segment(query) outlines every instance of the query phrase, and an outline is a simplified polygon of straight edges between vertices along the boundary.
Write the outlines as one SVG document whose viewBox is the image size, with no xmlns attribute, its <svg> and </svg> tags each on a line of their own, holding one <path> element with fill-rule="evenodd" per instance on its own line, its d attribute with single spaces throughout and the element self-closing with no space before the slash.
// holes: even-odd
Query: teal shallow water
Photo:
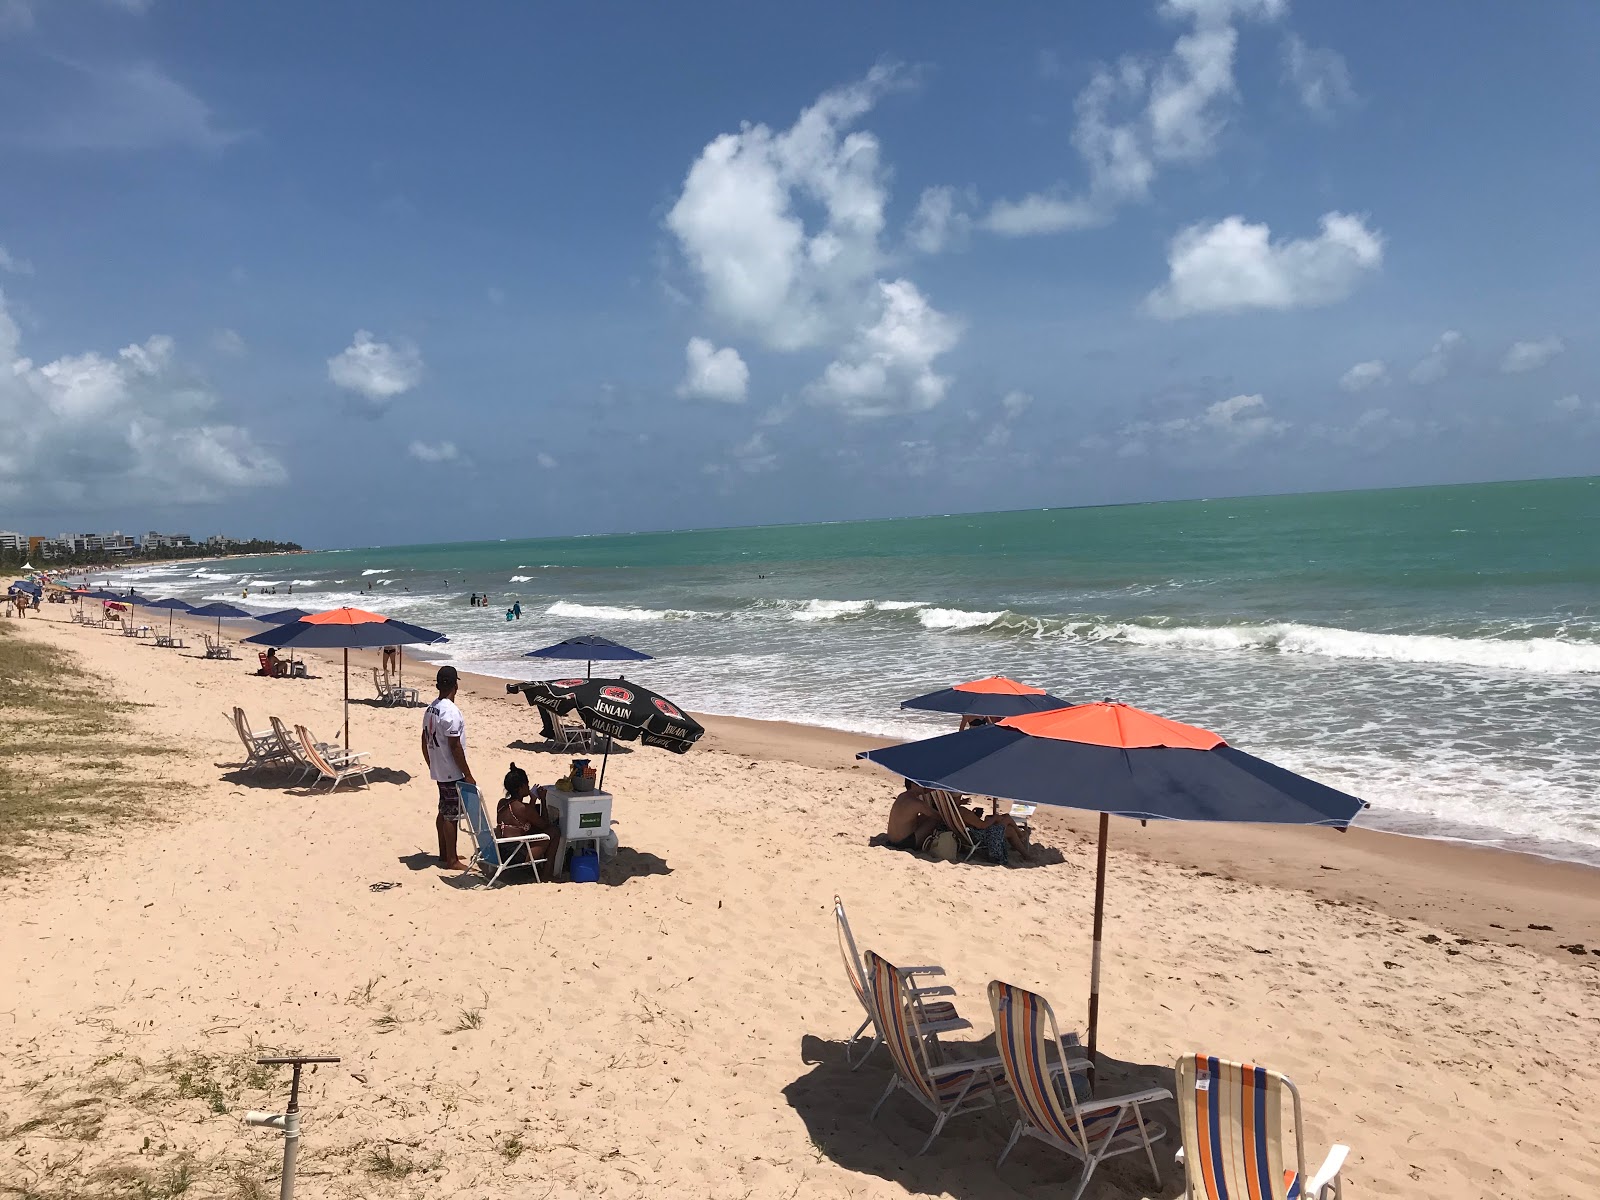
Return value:
<svg viewBox="0 0 1600 1200">
<path fill-rule="evenodd" d="M 580 632 L 599 632 L 661 656 L 635 673 L 687 704 L 712 711 L 915 737 L 944 726 L 898 709 L 899 699 L 967 677 L 1003 671 L 1078 700 L 1110 695 L 1216 729 L 1236 744 L 1361 795 L 1374 803 L 1370 824 L 1412 832 L 1463 837 L 1600 863 L 1600 737 L 1591 714 L 1600 673 L 1600 479 L 1579 479 L 792 526 L 347 550 L 138 572 L 144 590 L 239 601 L 245 587 L 261 608 L 358 603 L 449 632 L 449 655 L 464 667 L 516 679 L 551 673 L 521 652 Z M 489 592 L 494 609 L 468 608 L 469 591 Z M 522 622 L 503 620 L 513 598 L 525 609 Z"/>
</svg>

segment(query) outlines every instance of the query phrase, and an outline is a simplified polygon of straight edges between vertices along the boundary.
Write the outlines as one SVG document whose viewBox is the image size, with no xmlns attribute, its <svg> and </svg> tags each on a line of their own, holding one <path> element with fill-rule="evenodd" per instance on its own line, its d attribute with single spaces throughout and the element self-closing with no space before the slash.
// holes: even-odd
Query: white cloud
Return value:
<svg viewBox="0 0 1600 1200">
<path fill-rule="evenodd" d="M 1448 330 L 1441 334 L 1427 355 L 1412 368 L 1409 377 L 1413 383 L 1428 384 L 1436 382 L 1448 374 L 1463 344 L 1462 334 L 1454 330 Z"/>
<path fill-rule="evenodd" d="M 942 399 L 948 380 L 933 369 L 934 359 L 954 346 L 960 325 L 932 307 L 910 280 L 881 278 L 888 259 L 881 246 L 888 189 L 877 137 L 853 127 L 887 91 L 907 85 L 903 72 L 880 65 L 859 82 L 826 92 L 781 133 L 757 123 L 711 140 L 693 164 L 666 222 L 701 287 L 709 314 L 780 352 L 825 347 L 835 359 L 807 393 L 813 399 L 838 405 L 854 415 L 880 415 L 928 407 Z M 954 196 L 939 238 L 949 238 L 957 226 Z M 937 201 L 931 201 L 922 232 L 932 245 Z"/>
<path fill-rule="evenodd" d="M 1283 76 L 1309 111 L 1320 118 L 1329 119 L 1341 108 L 1355 104 L 1356 97 L 1345 61 L 1341 55 L 1331 49 L 1310 47 L 1297 35 L 1291 34 L 1285 40 L 1283 48 Z"/>
<path fill-rule="evenodd" d="M 456 461 L 461 457 L 458 448 L 453 442 L 443 441 L 432 444 L 414 440 L 409 444 L 408 452 L 412 458 L 425 463 L 443 463 Z"/>
<path fill-rule="evenodd" d="M 1124 441 L 1118 453 L 1125 457 L 1141 455 L 1148 452 L 1151 442 L 1170 444 L 1190 444 L 1198 439 L 1218 450 L 1230 452 L 1251 443 L 1282 435 L 1290 428 L 1289 423 L 1271 415 L 1268 403 L 1261 394 L 1240 394 L 1213 403 L 1195 416 L 1176 417 L 1161 421 L 1142 420 L 1126 425 L 1119 431 Z"/>
<path fill-rule="evenodd" d="M 730 456 L 741 471 L 748 473 L 759 473 L 773 469 L 777 464 L 778 456 L 771 448 L 765 433 L 757 430 L 747 439 L 730 450 Z"/>
<path fill-rule="evenodd" d="M 740 403 L 746 399 L 749 376 L 748 368 L 736 350 L 730 347 L 718 349 L 706 338 L 692 337 L 686 347 L 687 373 L 676 393 L 681 397 L 713 400 L 729 403 Z"/>
<path fill-rule="evenodd" d="M 26 260 L 13 256 L 4 246 L 0 246 L 0 271 L 22 275 L 33 275 L 33 265 Z"/>
<path fill-rule="evenodd" d="M 922 193 L 906 231 L 906 241 L 916 251 L 926 254 L 937 254 L 964 243 L 971 226 L 971 217 L 965 206 L 967 201 L 950 186 L 927 187 Z"/>
<path fill-rule="evenodd" d="M 1382 265 L 1383 239 L 1358 216 L 1330 211 L 1321 218 L 1318 237 L 1272 242 L 1267 224 L 1249 224 L 1240 216 L 1231 216 L 1210 226 L 1199 224 L 1181 230 L 1169 246 L 1169 281 L 1145 298 L 1146 312 L 1168 319 L 1206 313 L 1236 312 L 1248 309 L 1288 309 L 1328 305 L 1347 298 L 1364 277 Z"/>
<path fill-rule="evenodd" d="M 372 410 L 381 413 L 394 398 L 420 385 L 425 365 L 418 348 L 404 341 L 396 345 L 376 340 L 368 330 L 357 330 L 350 346 L 328 360 L 328 378 L 339 387 L 363 396 Z"/>
<path fill-rule="evenodd" d="M 31 0 L 0 0 L 0 36 L 16 33 L 25 33 L 35 26 L 35 16 Z"/>
<path fill-rule="evenodd" d="M 912 282 L 902 279 L 878 284 L 882 306 L 870 325 L 864 325 L 807 391 L 812 400 L 837 406 L 853 417 L 876 417 L 927 410 L 940 403 L 950 380 L 933 369 L 934 359 L 954 347 L 961 333 L 958 323 L 931 307 Z"/>
<path fill-rule="evenodd" d="M 1508 349 L 1500 364 L 1500 371 L 1510 374 L 1531 372 L 1544 366 L 1565 350 L 1564 342 L 1559 337 L 1552 336 L 1532 341 L 1517 341 Z"/>
<path fill-rule="evenodd" d="M 224 328 L 216 331 L 212 338 L 212 346 L 219 353 L 231 356 L 240 356 L 248 352 L 248 347 L 243 337 L 236 330 L 229 328 Z"/>
<path fill-rule="evenodd" d="M 1034 399 L 1031 394 L 1018 390 L 1012 390 L 1003 397 L 1001 403 L 1008 418 L 1016 418 L 1032 404 Z"/>
<path fill-rule="evenodd" d="M 551 455 L 545 452 L 539 452 L 536 456 L 537 465 L 541 468 L 547 470 L 554 469 L 557 465 L 557 460 Z"/>
<path fill-rule="evenodd" d="M 209 502 L 235 490 L 281 483 L 287 476 L 282 463 L 258 445 L 248 430 L 218 419 L 219 398 L 197 377 L 177 364 L 173 339 L 160 334 L 108 356 L 90 351 L 38 365 L 22 354 L 20 332 L 0 294 L 0 500 L 12 506 L 26 501 L 31 508 L 75 511 L 112 504 Z"/>
<path fill-rule="evenodd" d="M 1238 35 L 1233 23 L 1242 20 L 1276 21 L 1286 9 L 1285 0 L 1168 0 L 1159 7 L 1163 16 L 1191 24 L 1165 57 L 1154 64 L 1131 55 L 1097 70 L 1076 100 L 1076 121 L 1071 141 L 1087 172 L 1087 183 L 1077 190 L 1064 184 L 1014 200 L 997 201 L 983 220 L 984 227 L 1001 235 L 1020 236 L 1087 228 L 1107 223 L 1122 204 L 1143 200 L 1162 166 L 1202 161 L 1214 154 L 1237 93 L 1233 71 Z"/>
<path fill-rule="evenodd" d="M 109 66 L 91 65 L 57 57 L 49 59 L 50 72 L 37 87 L 32 111 L 18 111 L 0 118 L 0 141 L 58 151 L 136 151 L 174 147 L 217 151 L 237 141 L 241 135 L 220 125 L 210 106 L 190 89 L 150 62 Z"/>
<path fill-rule="evenodd" d="M 1388 374 L 1386 364 L 1381 360 L 1370 360 L 1355 364 L 1340 377 L 1339 386 L 1346 392 L 1357 393 L 1388 382 Z"/>
</svg>

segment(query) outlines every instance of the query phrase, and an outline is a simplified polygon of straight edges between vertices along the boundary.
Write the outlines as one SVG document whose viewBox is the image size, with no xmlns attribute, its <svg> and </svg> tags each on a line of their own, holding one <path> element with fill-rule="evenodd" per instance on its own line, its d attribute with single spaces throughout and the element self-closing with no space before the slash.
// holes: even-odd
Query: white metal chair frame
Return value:
<svg viewBox="0 0 1600 1200">
<path fill-rule="evenodd" d="M 1072 1080 L 1072 1072 L 1089 1070 L 1088 1060 L 1067 1060 L 1061 1048 L 1065 1046 L 1048 1001 L 1036 996 L 1056 1049 L 1057 1063 L 1046 1063 L 1047 1086 L 1053 1088 L 1059 1081 L 1059 1090 L 1042 1099 L 1055 1111 L 1057 1122 L 1069 1131 L 1070 1139 L 1063 1139 L 1030 1121 L 1019 1099 L 1019 1118 L 995 1166 L 999 1168 L 1023 1136 L 1031 1136 L 1084 1163 L 1083 1173 L 1071 1200 L 1080 1200 L 1098 1164 L 1109 1158 L 1143 1149 L 1159 1190 L 1160 1176 L 1151 1144 L 1165 1136 L 1165 1127 L 1146 1119 L 1141 1106 L 1173 1097 L 1166 1088 L 1153 1088 L 1117 1096 L 1088 1099 L 1080 1104 Z M 1001 1028 L 1006 1019 L 999 1010 L 1005 990 L 1025 990 L 993 980 L 988 990 L 994 1012 L 997 1044 L 1002 1040 Z M 1021 1096 L 1018 1085 L 1003 1057 L 1001 1063 L 1014 1096 Z M 1134 1116 L 1138 1134 L 1121 1130 L 1129 1112 Z M 1109 1127 L 1103 1136 L 1097 1136 L 1086 1127 L 1091 1124 Z"/>
<path fill-rule="evenodd" d="M 246 714 L 242 708 L 235 706 L 231 720 L 247 751 L 247 758 L 242 769 L 246 770 L 259 769 L 283 764 L 291 760 L 279 739 L 276 730 L 255 731 L 250 728 Z"/>
<path fill-rule="evenodd" d="M 540 869 L 542 861 L 531 854 L 531 844 L 552 840 L 548 833 L 501 837 L 496 833 L 487 813 L 481 793 L 470 785 L 461 785 L 461 803 L 471 836 L 473 848 L 472 865 L 494 866 L 487 886 L 493 887 L 505 870 L 527 866 L 533 871 L 535 882 L 541 882 Z M 485 848 L 494 851 L 493 862 L 484 855 Z"/>
<path fill-rule="evenodd" d="M 295 729 L 308 763 L 322 780 L 328 780 L 330 793 L 346 779 L 355 779 L 363 786 L 367 786 L 366 777 L 374 768 L 359 761 L 369 756 L 368 752 L 350 753 L 334 756 L 327 755 L 304 725 L 296 725 Z"/>
<path fill-rule="evenodd" d="M 850 986 L 866 1015 L 864 1020 L 848 1040 L 845 1050 L 846 1060 L 853 1070 L 859 1069 L 884 1041 L 875 1021 L 869 985 L 841 898 L 837 894 L 834 898 L 836 934 Z M 943 977 L 945 968 L 932 965 L 898 968 L 918 1011 L 920 1029 L 933 1040 L 937 1034 L 972 1028 L 971 1023 L 959 1017 L 953 1003 L 939 998 L 955 996 L 955 989 L 948 985 L 920 985 L 917 976 Z M 869 1028 L 874 1034 L 865 1052 L 857 1059 L 851 1054 Z"/>
</svg>

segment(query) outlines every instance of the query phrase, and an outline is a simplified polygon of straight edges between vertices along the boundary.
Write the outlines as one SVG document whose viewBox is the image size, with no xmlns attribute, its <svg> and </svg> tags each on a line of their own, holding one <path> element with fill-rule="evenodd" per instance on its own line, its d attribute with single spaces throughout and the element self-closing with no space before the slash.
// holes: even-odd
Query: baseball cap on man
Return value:
<svg viewBox="0 0 1600 1200">
<path fill-rule="evenodd" d="M 441 692 L 456 687 L 459 681 L 459 675 L 457 669 L 451 665 L 445 665 L 440 668 L 436 675 L 436 685 Z"/>
</svg>

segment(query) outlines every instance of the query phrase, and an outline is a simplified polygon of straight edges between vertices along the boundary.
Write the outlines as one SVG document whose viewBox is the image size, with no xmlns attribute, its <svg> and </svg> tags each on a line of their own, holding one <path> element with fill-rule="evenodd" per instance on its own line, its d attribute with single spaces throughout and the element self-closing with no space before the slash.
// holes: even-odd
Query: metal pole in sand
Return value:
<svg viewBox="0 0 1600 1200">
<path fill-rule="evenodd" d="M 1090 1084 L 1095 1079 L 1098 1032 L 1099 999 L 1101 971 L 1106 865 L 1109 815 L 1103 811 L 1100 815 L 1097 860 L 1097 868 L 1092 935 L 1093 941 L 1087 1041 Z"/>
<path fill-rule="evenodd" d="M 284 1144 L 280 1190 L 280 1200 L 294 1200 L 294 1175 L 300 1137 L 298 1096 L 302 1069 L 305 1064 L 338 1063 L 340 1058 L 332 1056 L 284 1056 L 258 1058 L 258 1065 L 292 1065 L 291 1095 L 285 1113 L 277 1114 L 251 1110 L 243 1118 L 246 1125 L 282 1130 Z"/>
</svg>

